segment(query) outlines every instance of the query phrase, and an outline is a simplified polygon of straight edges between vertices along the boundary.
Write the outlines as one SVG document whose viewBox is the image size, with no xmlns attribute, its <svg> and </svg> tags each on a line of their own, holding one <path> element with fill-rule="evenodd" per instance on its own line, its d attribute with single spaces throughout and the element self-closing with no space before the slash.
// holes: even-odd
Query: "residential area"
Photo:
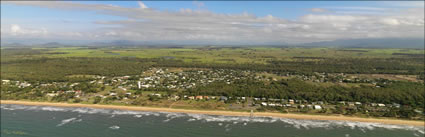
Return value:
<svg viewBox="0 0 425 137">
<path fill-rule="evenodd" d="M 262 83 L 268 83 L 286 79 L 297 79 L 307 82 L 323 84 L 352 84 L 349 86 L 360 86 L 354 84 L 361 83 L 372 88 L 379 88 L 389 83 L 395 82 L 398 80 L 380 79 L 369 79 L 353 78 L 341 73 L 336 74 L 316 73 L 313 75 L 307 75 L 287 74 L 280 76 L 271 73 L 222 69 L 187 69 L 187 70 L 172 68 L 149 68 L 140 75 L 130 76 L 117 76 L 115 77 L 86 75 L 74 77 L 90 78 L 86 81 L 74 82 L 55 82 L 49 83 L 2 80 L 2 94 L 13 95 L 17 98 L 31 99 L 55 101 L 59 102 L 64 101 L 78 103 L 82 102 L 93 103 L 153 106 L 180 108 L 217 109 L 240 111 L 276 111 L 284 113 L 315 113 L 338 114 L 359 114 L 365 116 L 380 116 L 384 115 L 393 116 L 397 116 L 397 114 L 391 112 L 409 106 L 394 102 L 368 102 L 341 100 L 336 101 L 314 100 L 309 100 L 296 98 L 274 98 L 267 96 L 252 96 L 222 95 L 204 94 L 210 92 L 185 92 L 188 90 L 194 90 L 215 83 L 221 83 L 228 85 L 241 80 L 253 80 Z M 413 109 L 415 114 L 411 115 L 423 114 L 423 109 Z M 423 115 L 415 118 L 423 119 Z M 19 94 L 28 91 L 29 94 Z"/>
</svg>

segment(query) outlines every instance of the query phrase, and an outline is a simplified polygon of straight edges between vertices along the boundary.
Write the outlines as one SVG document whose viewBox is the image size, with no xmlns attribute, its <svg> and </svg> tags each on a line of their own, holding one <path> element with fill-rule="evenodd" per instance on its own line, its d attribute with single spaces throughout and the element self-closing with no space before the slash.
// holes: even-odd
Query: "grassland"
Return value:
<svg viewBox="0 0 425 137">
<path fill-rule="evenodd" d="M 181 60 L 185 62 L 210 63 L 256 63 L 263 64 L 270 60 L 274 60 L 291 61 L 297 59 L 302 59 L 305 61 L 313 61 L 322 58 L 397 58 L 409 55 L 423 55 L 425 50 L 417 49 L 349 49 L 327 48 L 275 48 L 271 47 L 233 48 L 208 48 L 204 47 L 192 48 L 122 48 L 104 47 L 98 48 L 76 47 L 61 47 L 57 48 L 33 48 L 30 50 L 38 52 L 35 54 L 28 54 L 18 55 L 16 56 L 25 58 L 32 57 L 46 57 L 51 58 L 74 57 L 123 57 L 146 58 L 160 58 Z M 6 47 L 2 52 L 3 53 L 11 52 Z M 395 54 L 403 54 L 401 55 L 393 55 Z"/>
</svg>

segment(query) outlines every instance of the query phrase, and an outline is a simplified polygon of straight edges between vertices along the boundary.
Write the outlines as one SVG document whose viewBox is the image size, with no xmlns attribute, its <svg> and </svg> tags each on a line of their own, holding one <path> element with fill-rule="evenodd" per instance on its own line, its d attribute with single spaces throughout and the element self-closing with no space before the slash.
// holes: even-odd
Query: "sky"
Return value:
<svg viewBox="0 0 425 137">
<path fill-rule="evenodd" d="M 343 39 L 386 38 L 424 38 L 424 1 L 344 1 L 340 2 L 334 1 L 244 1 L 116 1 L 1 1 L 1 43 L 19 43 L 34 44 L 46 42 L 75 43 L 108 42 L 120 40 L 129 41 L 160 43 L 189 44 L 228 45 L 246 45 L 291 44 L 338 40 Z"/>
</svg>

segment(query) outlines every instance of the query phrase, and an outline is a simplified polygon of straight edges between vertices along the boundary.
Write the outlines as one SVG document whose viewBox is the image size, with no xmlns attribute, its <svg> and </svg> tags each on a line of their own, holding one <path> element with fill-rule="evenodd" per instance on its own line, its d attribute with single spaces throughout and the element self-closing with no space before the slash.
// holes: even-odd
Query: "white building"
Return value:
<svg viewBox="0 0 425 137">
<path fill-rule="evenodd" d="M 138 81 L 138 89 L 141 89 L 141 81 Z"/>
</svg>

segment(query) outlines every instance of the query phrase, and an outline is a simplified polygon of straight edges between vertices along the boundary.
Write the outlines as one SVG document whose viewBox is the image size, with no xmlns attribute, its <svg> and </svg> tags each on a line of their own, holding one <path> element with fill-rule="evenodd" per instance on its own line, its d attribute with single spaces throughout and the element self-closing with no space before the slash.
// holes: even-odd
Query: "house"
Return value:
<svg viewBox="0 0 425 137">
<path fill-rule="evenodd" d="M 174 95 L 173 98 L 175 101 L 181 98 L 179 97 L 181 96 Z"/>
<path fill-rule="evenodd" d="M 161 94 L 155 93 L 157 94 L 152 94 L 159 97 L 161 97 Z"/>
<path fill-rule="evenodd" d="M 131 96 L 132 93 L 129 92 L 124 95 L 128 97 Z"/>
<path fill-rule="evenodd" d="M 261 102 L 262 107 L 263 106 L 267 106 L 267 103 L 265 102 Z"/>
<path fill-rule="evenodd" d="M 393 103 L 393 106 L 397 108 L 400 108 L 401 106 L 401 105 L 397 103 Z"/>
<path fill-rule="evenodd" d="M 188 99 L 193 100 L 196 98 L 193 96 L 189 96 Z"/>
<path fill-rule="evenodd" d="M 307 107 L 311 109 L 312 108 L 314 107 L 311 105 L 307 105 Z"/>
<path fill-rule="evenodd" d="M 321 110 L 323 108 L 319 105 L 314 105 L 314 109 L 319 110 Z"/>
<path fill-rule="evenodd" d="M 83 92 L 81 90 L 77 90 L 76 89 L 75 94 L 81 94 Z"/>
<path fill-rule="evenodd" d="M 227 97 L 223 96 L 222 97 L 221 95 L 220 100 L 225 101 L 229 100 L 228 99 Z"/>
<path fill-rule="evenodd" d="M 3 83 L 9 83 L 11 81 L 9 80 L 2 80 Z"/>
<path fill-rule="evenodd" d="M 141 89 L 141 81 L 138 81 L 138 89 Z"/>
<path fill-rule="evenodd" d="M 204 99 L 209 100 L 210 99 L 209 96 L 203 96 Z"/>
<path fill-rule="evenodd" d="M 294 100 L 293 99 L 289 99 L 289 104 L 294 104 Z"/>
<path fill-rule="evenodd" d="M 359 102 L 355 102 L 355 105 L 361 105 L 363 103 Z"/>
<path fill-rule="evenodd" d="M 385 104 L 382 104 L 381 103 L 377 104 L 379 107 L 385 107 Z"/>
<path fill-rule="evenodd" d="M 116 93 L 111 93 L 108 95 L 112 96 L 116 96 L 118 94 Z"/>
<path fill-rule="evenodd" d="M 140 86 L 144 88 L 149 88 L 150 86 L 150 84 L 144 84 Z"/>
<path fill-rule="evenodd" d="M 198 100 L 202 100 L 203 98 L 203 96 L 196 96 L 197 101 Z"/>
<path fill-rule="evenodd" d="M 246 100 L 246 97 L 241 97 L 242 100 Z"/>
<path fill-rule="evenodd" d="M 377 103 L 371 103 L 372 108 L 373 107 L 376 107 L 377 105 Z"/>
<path fill-rule="evenodd" d="M 56 93 L 48 93 L 47 96 L 52 97 L 59 95 Z"/>
</svg>

